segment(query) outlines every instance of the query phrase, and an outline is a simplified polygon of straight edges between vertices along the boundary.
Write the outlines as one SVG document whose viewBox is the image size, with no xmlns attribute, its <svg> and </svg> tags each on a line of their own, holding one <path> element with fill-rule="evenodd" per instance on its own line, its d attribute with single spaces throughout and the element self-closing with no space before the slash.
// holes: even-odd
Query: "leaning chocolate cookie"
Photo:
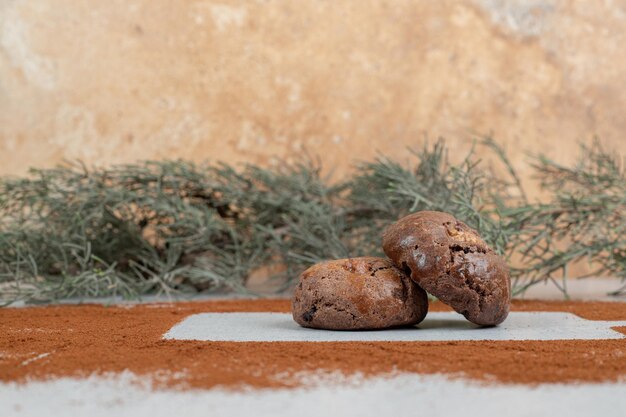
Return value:
<svg viewBox="0 0 626 417">
<path fill-rule="evenodd" d="M 292 299 L 292 311 L 294 320 L 303 327 L 339 330 L 376 329 L 417 324 L 423 320 L 427 313 L 428 301 L 426 293 L 413 282 L 410 278 L 387 259 L 371 257 L 355 258 L 330 261 L 314 265 L 302 273 Z"/>
<path fill-rule="evenodd" d="M 422 211 L 405 217 L 388 227 L 383 234 L 383 250 L 395 264 L 409 274 L 417 284 L 475 324 L 484 325 L 496 325 L 504 321 L 509 312 L 511 288 L 508 269 L 504 260 L 493 251 L 481 238 L 477 232 L 447 213 L 430 211 Z"/>
</svg>

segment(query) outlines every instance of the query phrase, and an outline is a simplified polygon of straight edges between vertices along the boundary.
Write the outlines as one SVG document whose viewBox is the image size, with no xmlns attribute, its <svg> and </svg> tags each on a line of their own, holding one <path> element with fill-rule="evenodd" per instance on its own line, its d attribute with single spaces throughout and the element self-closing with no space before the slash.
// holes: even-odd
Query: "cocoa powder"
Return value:
<svg viewBox="0 0 626 417">
<path fill-rule="evenodd" d="M 367 377 L 398 371 L 428 374 L 439 373 L 500 382 L 527 383 L 583 381 L 589 382 L 614 381 L 626 376 L 626 340 L 559 341 L 417 342 L 343 342 L 321 343 L 285 342 L 251 343 L 183 341 L 162 340 L 162 335 L 183 318 L 194 313 L 248 311 L 289 312 L 289 300 L 231 300 L 125 306 L 109 306 L 93 305 L 38 307 L 0 310 L 0 381 L 18 381 L 37 380 L 68 376 L 76 377 L 128 370 L 144 376 L 160 375 L 159 384 L 181 388 L 240 387 L 244 385 L 255 387 L 287 387 L 296 385 L 295 379 L 287 376 L 302 372 L 337 371 L 349 375 L 359 372 Z M 512 311 L 568 311 L 590 320 L 626 320 L 626 303 L 539 302 L 517 301 L 512 304 Z M 431 311 L 449 310 L 440 303 L 432 303 Z"/>
</svg>

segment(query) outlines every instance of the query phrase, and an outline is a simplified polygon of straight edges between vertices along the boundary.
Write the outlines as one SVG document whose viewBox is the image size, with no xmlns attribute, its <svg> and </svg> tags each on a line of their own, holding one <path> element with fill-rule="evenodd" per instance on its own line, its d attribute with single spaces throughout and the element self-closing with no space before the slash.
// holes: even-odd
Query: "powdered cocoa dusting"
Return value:
<svg viewBox="0 0 626 417">
<path fill-rule="evenodd" d="M 397 371 L 404 372 L 458 374 L 477 379 L 524 383 L 583 381 L 591 382 L 614 381 L 626 375 L 626 340 L 569 341 L 449 342 L 302 343 L 298 342 L 247 343 L 180 341 L 162 340 L 162 334 L 188 315 L 201 312 L 256 311 L 289 312 L 289 300 L 236 300 L 106 307 L 95 305 L 0 309 L 0 381 L 20 381 L 68 376 L 84 376 L 94 373 L 130 371 L 142 375 L 166 372 L 170 374 L 182 373 L 182 377 L 167 379 L 162 383 L 171 386 L 206 388 L 217 386 L 236 387 L 246 384 L 255 387 L 282 387 L 294 385 L 293 379 L 278 377 L 304 371 L 340 371 L 348 375 L 358 372 L 371 376 Z M 513 302 L 513 311 L 569 311 L 591 320 L 624 320 L 626 316 L 626 303 L 530 302 Z M 448 310 L 440 302 L 431 305 L 431 311 Z"/>
</svg>

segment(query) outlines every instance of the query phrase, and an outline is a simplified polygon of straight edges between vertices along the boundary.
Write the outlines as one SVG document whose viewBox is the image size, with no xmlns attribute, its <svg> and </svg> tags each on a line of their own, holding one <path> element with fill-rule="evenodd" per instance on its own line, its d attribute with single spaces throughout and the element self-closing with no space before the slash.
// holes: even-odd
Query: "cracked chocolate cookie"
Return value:
<svg viewBox="0 0 626 417">
<path fill-rule="evenodd" d="M 355 258 L 330 261 L 314 265 L 302 273 L 292 299 L 292 311 L 294 320 L 303 327 L 338 330 L 375 329 L 417 324 L 423 320 L 427 313 L 428 301 L 426 293 L 388 259 L 369 257 Z"/>
<path fill-rule="evenodd" d="M 471 322 L 481 325 L 498 325 L 508 316 L 511 295 L 509 274 L 506 264 L 481 238 L 477 232 L 447 213 L 428 211 L 422 211 L 405 217 L 388 227 L 383 234 L 383 250 L 394 263 L 408 274 L 421 287 L 463 315 Z"/>
</svg>

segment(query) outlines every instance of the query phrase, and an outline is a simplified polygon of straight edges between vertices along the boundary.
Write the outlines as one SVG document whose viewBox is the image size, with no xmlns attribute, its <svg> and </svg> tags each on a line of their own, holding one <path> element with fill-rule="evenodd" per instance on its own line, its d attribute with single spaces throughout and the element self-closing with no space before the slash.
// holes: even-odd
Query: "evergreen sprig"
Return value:
<svg viewBox="0 0 626 417">
<path fill-rule="evenodd" d="M 529 286 L 544 280 L 551 280 L 566 293 L 566 279 L 569 275 L 568 268 L 572 263 L 585 260 L 595 267 L 589 275 L 611 275 L 626 279 L 626 175 L 623 156 L 614 155 L 602 149 L 600 142 L 596 141 L 589 147 L 582 145 L 580 161 L 572 167 L 562 166 L 543 156 L 537 156 L 532 165 L 543 189 L 549 196 L 548 200 L 541 203 L 523 205 L 516 207 L 502 207 L 501 215 L 506 221 L 506 228 L 516 231 L 510 250 L 518 254 L 523 267 L 514 268 L 515 284 L 518 292 L 522 292 Z M 625 290 L 625 286 L 612 293 L 616 295 Z M 561 278 L 561 284 L 554 279 L 558 274 Z"/>
<path fill-rule="evenodd" d="M 451 164 L 443 140 L 414 152 L 414 167 L 405 166 L 384 157 L 358 166 L 353 177 L 334 185 L 322 178 L 320 164 L 314 161 L 268 169 L 250 165 L 237 169 L 226 164 L 200 165 L 185 161 L 150 161 L 136 164 L 90 169 L 78 162 L 54 169 L 33 169 L 26 178 L 0 178 L 0 299 L 9 302 L 20 300 L 31 302 L 58 300 L 70 297 L 135 296 L 176 292 L 229 291 L 252 293 L 248 282 L 251 276 L 271 274 L 273 291 L 285 291 L 303 269 L 320 260 L 365 255 L 382 255 L 379 236 L 386 225 L 411 212 L 421 210 L 447 211 L 478 230 L 488 243 L 510 260 L 517 293 L 540 281 L 552 280 L 564 290 L 569 264 L 586 259 L 597 268 L 594 273 L 626 277 L 626 182 L 623 159 L 603 150 L 597 141 L 590 147 L 583 147 L 581 161 L 572 167 L 562 166 L 542 156 L 533 157 L 532 167 L 549 198 L 541 202 L 529 203 L 520 181 L 504 150 L 491 139 L 480 141 L 460 164 Z M 501 175 L 476 156 L 488 151 L 502 163 Z"/>
</svg>

